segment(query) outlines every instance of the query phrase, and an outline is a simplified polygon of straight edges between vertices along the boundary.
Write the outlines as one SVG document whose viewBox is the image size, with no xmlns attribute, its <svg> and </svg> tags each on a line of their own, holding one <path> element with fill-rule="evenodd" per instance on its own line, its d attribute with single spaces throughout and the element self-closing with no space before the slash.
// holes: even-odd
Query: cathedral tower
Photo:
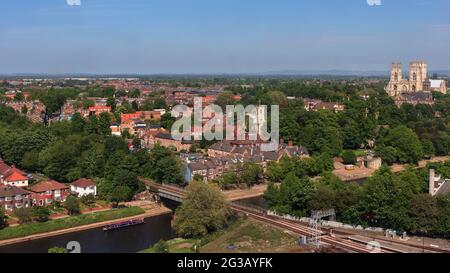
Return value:
<svg viewBox="0 0 450 273">
<path fill-rule="evenodd" d="M 422 61 L 416 61 L 410 63 L 410 71 L 409 84 L 409 88 L 410 92 L 419 92 L 424 90 L 424 84 L 425 82 L 428 78 L 427 63 Z"/>
<path fill-rule="evenodd" d="M 387 90 L 390 96 L 397 96 L 401 91 L 403 78 L 402 77 L 402 64 L 400 63 L 392 63 L 391 68 L 391 73 L 389 87 L 388 85 Z"/>
</svg>

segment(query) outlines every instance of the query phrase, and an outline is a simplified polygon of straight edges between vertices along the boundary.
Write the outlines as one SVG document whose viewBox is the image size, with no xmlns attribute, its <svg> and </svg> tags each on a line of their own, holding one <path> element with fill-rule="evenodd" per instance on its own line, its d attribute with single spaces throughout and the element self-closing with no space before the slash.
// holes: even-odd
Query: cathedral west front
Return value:
<svg viewBox="0 0 450 273">
<path fill-rule="evenodd" d="M 398 97 L 406 94 L 422 92 L 430 92 L 434 91 L 446 94 L 447 90 L 446 84 L 445 80 L 431 79 L 428 76 L 428 66 L 426 62 L 422 61 L 415 61 L 410 63 L 409 75 L 409 79 L 403 78 L 402 65 L 401 63 L 393 63 L 391 66 L 391 70 L 390 81 L 386 88 L 388 94 L 393 97 Z"/>
</svg>

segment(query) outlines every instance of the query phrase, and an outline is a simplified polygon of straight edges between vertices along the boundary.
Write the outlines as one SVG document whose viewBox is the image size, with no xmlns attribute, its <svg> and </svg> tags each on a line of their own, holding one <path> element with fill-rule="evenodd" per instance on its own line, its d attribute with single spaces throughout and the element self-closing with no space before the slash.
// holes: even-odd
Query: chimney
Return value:
<svg viewBox="0 0 450 273">
<path fill-rule="evenodd" d="M 429 172 L 429 194 L 432 196 L 434 196 L 435 182 L 435 169 L 430 169 Z"/>
</svg>

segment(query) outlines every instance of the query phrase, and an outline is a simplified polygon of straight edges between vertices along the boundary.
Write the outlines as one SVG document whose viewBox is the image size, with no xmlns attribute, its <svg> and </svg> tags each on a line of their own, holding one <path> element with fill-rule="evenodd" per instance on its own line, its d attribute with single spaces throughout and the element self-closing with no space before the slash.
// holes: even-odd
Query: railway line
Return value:
<svg viewBox="0 0 450 273">
<path fill-rule="evenodd" d="M 420 252 L 424 250 L 431 253 L 449 253 L 446 250 L 433 248 L 429 246 L 419 246 L 406 242 L 392 242 L 391 240 L 377 237 L 376 240 L 380 242 L 378 250 L 373 248 L 377 246 L 368 246 L 368 242 L 355 238 L 357 234 L 340 230 L 336 231 L 330 228 L 324 227 L 321 231 L 317 231 L 305 224 L 275 216 L 270 216 L 263 210 L 228 202 L 229 208 L 235 212 L 242 213 L 252 218 L 290 231 L 303 236 L 312 237 L 318 235 L 322 244 L 327 244 L 344 250 L 349 252 L 362 253 L 407 253 L 406 249 L 414 249 L 410 252 Z M 157 192 L 165 196 L 170 195 L 180 200 L 185 196 L 185 190 L 176 186 L 168 185 L 161 185 L 147 180 L 143 180 L 146 184 L 149 190 Z M 391 244 L 388 246 L 385 244 Z"/>
</svg>

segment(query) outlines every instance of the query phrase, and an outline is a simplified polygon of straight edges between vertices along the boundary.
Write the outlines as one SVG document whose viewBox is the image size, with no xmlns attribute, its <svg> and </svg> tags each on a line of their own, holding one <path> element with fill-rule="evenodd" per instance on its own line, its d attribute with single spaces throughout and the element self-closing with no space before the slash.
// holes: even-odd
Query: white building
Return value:
<svg viewBox="0 0 450 273">
<path fill-rule="evenodd" d="M 91 194 L 95 196 L 97 195 L 97 190 L 96 183 L 89 179 L 85 179 L 83 178 L 71 183 L 70 189 L 71 187 L 71 192 L 78 194 L 78 197 L 80 197 Z"/>
</svg>

